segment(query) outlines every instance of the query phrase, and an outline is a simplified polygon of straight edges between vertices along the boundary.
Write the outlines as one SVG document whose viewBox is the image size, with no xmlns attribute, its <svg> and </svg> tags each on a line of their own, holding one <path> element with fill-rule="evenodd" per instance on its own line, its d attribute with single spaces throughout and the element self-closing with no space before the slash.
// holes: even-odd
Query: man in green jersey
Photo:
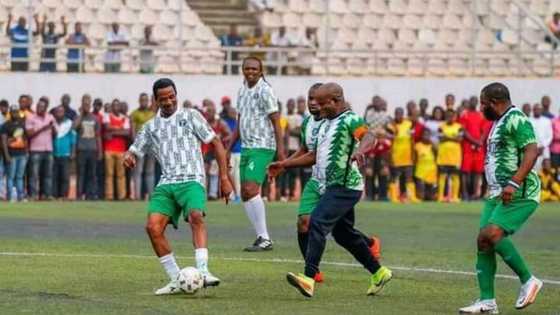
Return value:
<svg viewBox="0 0 560 315">
<path fill-rule="evenodd" d="M 263 64 L 257 57 L 251 56 L 244 59 L 242 65 L 242 70 L 244 77 L 244 82 L 239 91 L 236 104 L 239 114 L 239 123 L 229 142 L 229 150 L 239 137 L 241 141 L 241 152 L 240 169 L 241 195 L 246 213 L 255 230 L 257 238 L 253 244 L 247 247 L 244 251 L 255 252 L 272 250 L 273 244 L 267 229 L 265 204 L 261 196 L 261 187 L 266 177 L 266 169 L 276 156 L 277 160 L 283 160 L 285 157 L 282 132 L 280 125 L 280 112 L 277 100 L 271 86 L 265 79 L 263 73 Z"/>
<path fill-rule="evenodd" d="M 314 277 L 319 269 L 319 265 L 325 246 L 327 234 L 331 233 L 337 243 L 347 250 L 372 274 L 367 295 L 376 295 L 392 277 L 391 270 L 381 266 L 371 253 L 362 233 L 354 228 L 354 208 L 361 198 L 364 182 L 357 165 L 365 163 L 365 154 L 375 142 L 375 137 L 368 130 L 363 118 L 352 112 L 345 101 L 342 88 L 336 83 L 328 83 L 319 87 L 315 92 L 315 97 L 320 109 L 320 114 L 325 120 L 319 128 L 314 147 L 307 153 L 298 158 L 271 164 L 268 171 L 273 174 L 287 168 L 306 166 L 315 164 L 313 177 L 319 183 L 321 195 L 311 214 L 307 249 L 305 253 L 305 273 L 297 275 L 288 272 L 287 281 L 307 297 L 313 297 L 315 284 Z"/>
<path fill-rule="evenodd" d="M 313 175 L 317 174 L 316 170 L 313 170 L 312 176 L 309 181 L 305 184 L 300 201 L 298 210 L 297 229 L 298 244 L 301 253 L 304 258 L 307 250 L 309 234 L 309 223 L 312 211 L 316 206 L 324 190 L 324 186 Z M 295 159 L 315 148 L 316 140 L 320 125 L 324 121 L 321 116 L 317 102 L 315 98 L 315 91 L 323 84 L 317 83 L 309 88 L 307 100 L 307 104 L 310 115 L 305 118 L 302 124 L 300 138 L 301 148 L 284 161 Z M 380 242 L 378 238 L 374 236 L 368 237 L 364 235 L 362 236 L 368 245 L 371 253 L 376 259 L 380 259 Z M 315 282 L 323 282 L 323 275 L 321 272 L 317 272 L 314 277 Z M 275 177 L 279 175 L 278 173 L 269 172 L 270 177 Z"/>
<path fill-rule="evenodd" d="M 532 124 L 521 110 L 512 105 L 508 88 L 500 83 L 492 83 L 481 90 L 480 99 L 484 116 L 494 122 L 487 141 L 487 154 L 485 160 L 485 173 L 488 184 L 488 197 L 481 212 L 480 229 L 477 240 L 478 252 L 476 268 L 480 292 L 480 298 L 472 304 L 459 310 L 459 312 L 472 314 L 483 313 L 498 314 L 498 307 L 495 299 L 494 284 L 497 265 L 496 254 L 517 274 L 521 282 L 521 288 L 515 306 L 519 310 L 533 303 L 542 285 L 542 281 L 534 277 L 513 243 L 511 236 L 518 231 L 538 207 L 541 189 L 539 177 L 533 169 L 538 153 L 537 142 Z"/>
</svg>

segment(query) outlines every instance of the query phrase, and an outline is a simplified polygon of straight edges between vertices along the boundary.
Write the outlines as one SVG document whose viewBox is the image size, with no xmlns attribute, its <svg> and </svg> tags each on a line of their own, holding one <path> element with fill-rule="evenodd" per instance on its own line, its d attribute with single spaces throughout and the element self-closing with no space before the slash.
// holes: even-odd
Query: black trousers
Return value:
<svg viewBox="0 0 560 315">
<path fill-rule="evenodd" d="M 364 238 L 362 233 L 354 228 L 355 215 L 354 214 L 354 207 L 360 200 L 362 193 L 361 191 L 353 190 L 340 186 L 333 186 L 327 188 L 325 193 L 321 197 L 316 207 L 312 213 L 310 221 L 308 245 L 305 258 L 305 275 L 312 278 L 318 272 L 321 259 L 325 248 L 326 241 L 326 237 L 330 232 L 337 243 L 351 253 L 357 261 L 361 263 L 372 274 L 376 272 L 380 267 L 379 263 L 374 259 Z"/>
<path fill-rule="evenodd" d="M 97 151 L 91 150 L 78 151 L 77 156 L 77 165 L 78 169 L 77 174 L 78 179 L 77 192 L 77 196 L 79 201 L 84 195 L 87 200 L 92 200 L 97 199 L 98 186 L 97 175 Z"/>
<path fill-rule="evenodd" d="M 70 176 L 70 157 L 54 157 L 53 174 L 53 193 L 54 197 L 59 198 L 66 198 L 68 195 Z"/>
</svg>

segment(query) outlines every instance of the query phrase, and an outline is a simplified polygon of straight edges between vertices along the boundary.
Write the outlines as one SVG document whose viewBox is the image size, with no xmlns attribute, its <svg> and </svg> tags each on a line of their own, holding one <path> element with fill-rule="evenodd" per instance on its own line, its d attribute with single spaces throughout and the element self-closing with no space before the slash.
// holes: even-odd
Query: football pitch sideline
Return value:
<svg viewBox="0 0 560 315">
<path fill-rule="evenodd" d="M 254 241 L 254 235 L 241 204 L 226 206 L 222 203 L 210 203 L 206 219 L 209 231 L 210 270 L 223 281 L 219 287 L 200 290 L 195 296 L 184 295 L 156 297 L 152 291 L 166 284 L 168 279 L 152 250 L 144 229 L 146 204 L 140 202 L 42 203 L 0 204 L 0 314 L 392 314 L 457 314 L 457 309 L 472 302 L 478 295 L 474 266 L 476 258 L 476 238 L 481 203 L 400 205 L 366 202 L 360 203 L 356 218 L 358 228 L 367 234 L 374 233 L 382 238 L 382 263 L 393 269 L 394 277 L 379 296 L 369 297 L 365 295 L 368 285 L 368 273 L 356 264 L 352 257 L 329 239 L 321 268 L 325 276 L 325 282 L 317 286 L 314 299 L 305 299 L 285 281 L 287 271 L 301 272 L 303 267 L 296 239 L 296 203 L 268 203 L 268 221 L 275 250 L 263 253 L 246 253 L 241 250 Z M 560 204 L 543 204 L 513 239 L 535 275 L 546 282 L 535 304 L 522 311 L 515 310 L 514 305 L 520 284 L 499 257 L 496 291 L 501 314 L 560 314 Z M 168 227 L 168 235 L 181 267 L 194 266 L 190 232 L 185 223 L 178 230 Z"/>
</svg>

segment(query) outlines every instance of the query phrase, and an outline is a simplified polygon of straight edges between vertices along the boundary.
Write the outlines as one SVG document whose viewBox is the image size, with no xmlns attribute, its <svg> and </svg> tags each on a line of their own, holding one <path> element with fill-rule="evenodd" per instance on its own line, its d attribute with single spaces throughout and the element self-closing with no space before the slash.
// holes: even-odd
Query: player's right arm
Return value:
<svg viewBox="0 0 560 315">
<path fill-rule="evenodd" d="M 151 139 L 149 133 L 149 123 L 146 123 L 141 129 L 137 135 L 133 144 L 129 148 L 127 152 L 125 152 L 123 160 L 123 165 L 128 168 L 134 168 L 136 164 L 137 157 L 141 157 L 149 151 L 151 144 Z"/>
<path fill-rule="evenodd" d="M 282 160 L 270 164 L 268 168 L 268 176 L 271 178 L 277 177 L 280 174 L 286 169 L 289 168 L 308 167 L 314 165 L 316 162 L 316 155 L 314 151 L 309 151 L 296 158 Z"/>
</svg>

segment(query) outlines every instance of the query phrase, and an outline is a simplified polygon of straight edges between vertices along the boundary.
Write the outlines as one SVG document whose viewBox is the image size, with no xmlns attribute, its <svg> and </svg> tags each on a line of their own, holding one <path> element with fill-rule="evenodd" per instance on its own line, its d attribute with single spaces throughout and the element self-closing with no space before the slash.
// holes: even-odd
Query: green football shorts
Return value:
<svg viewBox="0 0 560 315">
<path fill-rule="evenodd" d="M 536 201 L 528 199 L 515 199 L 506 205 L 503 204 L 501 198 L 497 197 L 486 200 L 481 214 L 480 223 L 480 229 L 490 224 L 493 224 L 498 226 L 504 230 L 509 235 L 513 234 L 520 229 L 537 208 L 538 204 Z"/>
<path fill-rule="evenodd" d="M 166 184 L 157 186 L 152 193 L 148 206 L 148 214 L 157 213 L 162 214 L 170 218 L 172 225 L 177 229 L 180 216 L 183 215 L 185 221 L 188 221 L 188 215 L 193 211 L 200 211 L 204 214 L 206 210 L 206 193 L 205 189 L 200 183 L 193 181 L 174 184 Z"/>
<path fill-rule="evenodd" d="M 314 179 L 310 179 L 306 184 L 302 193 L 300 200 L 298 212 L 298 216 L 311 214 L 314 209 L 319 201 L 321 195 L 319 187 L 319 183 Z"/>
<path fill-rule="evenodd" d="M 240 168 L 240 182 L 254 182 L 260 185 L 262 185 L 266 177 L 268 165 L 273 161 L 276 154 L 276 150 L 264 149 L 243 149 L 243 147 L 241 151 Z"/>
</svg>

